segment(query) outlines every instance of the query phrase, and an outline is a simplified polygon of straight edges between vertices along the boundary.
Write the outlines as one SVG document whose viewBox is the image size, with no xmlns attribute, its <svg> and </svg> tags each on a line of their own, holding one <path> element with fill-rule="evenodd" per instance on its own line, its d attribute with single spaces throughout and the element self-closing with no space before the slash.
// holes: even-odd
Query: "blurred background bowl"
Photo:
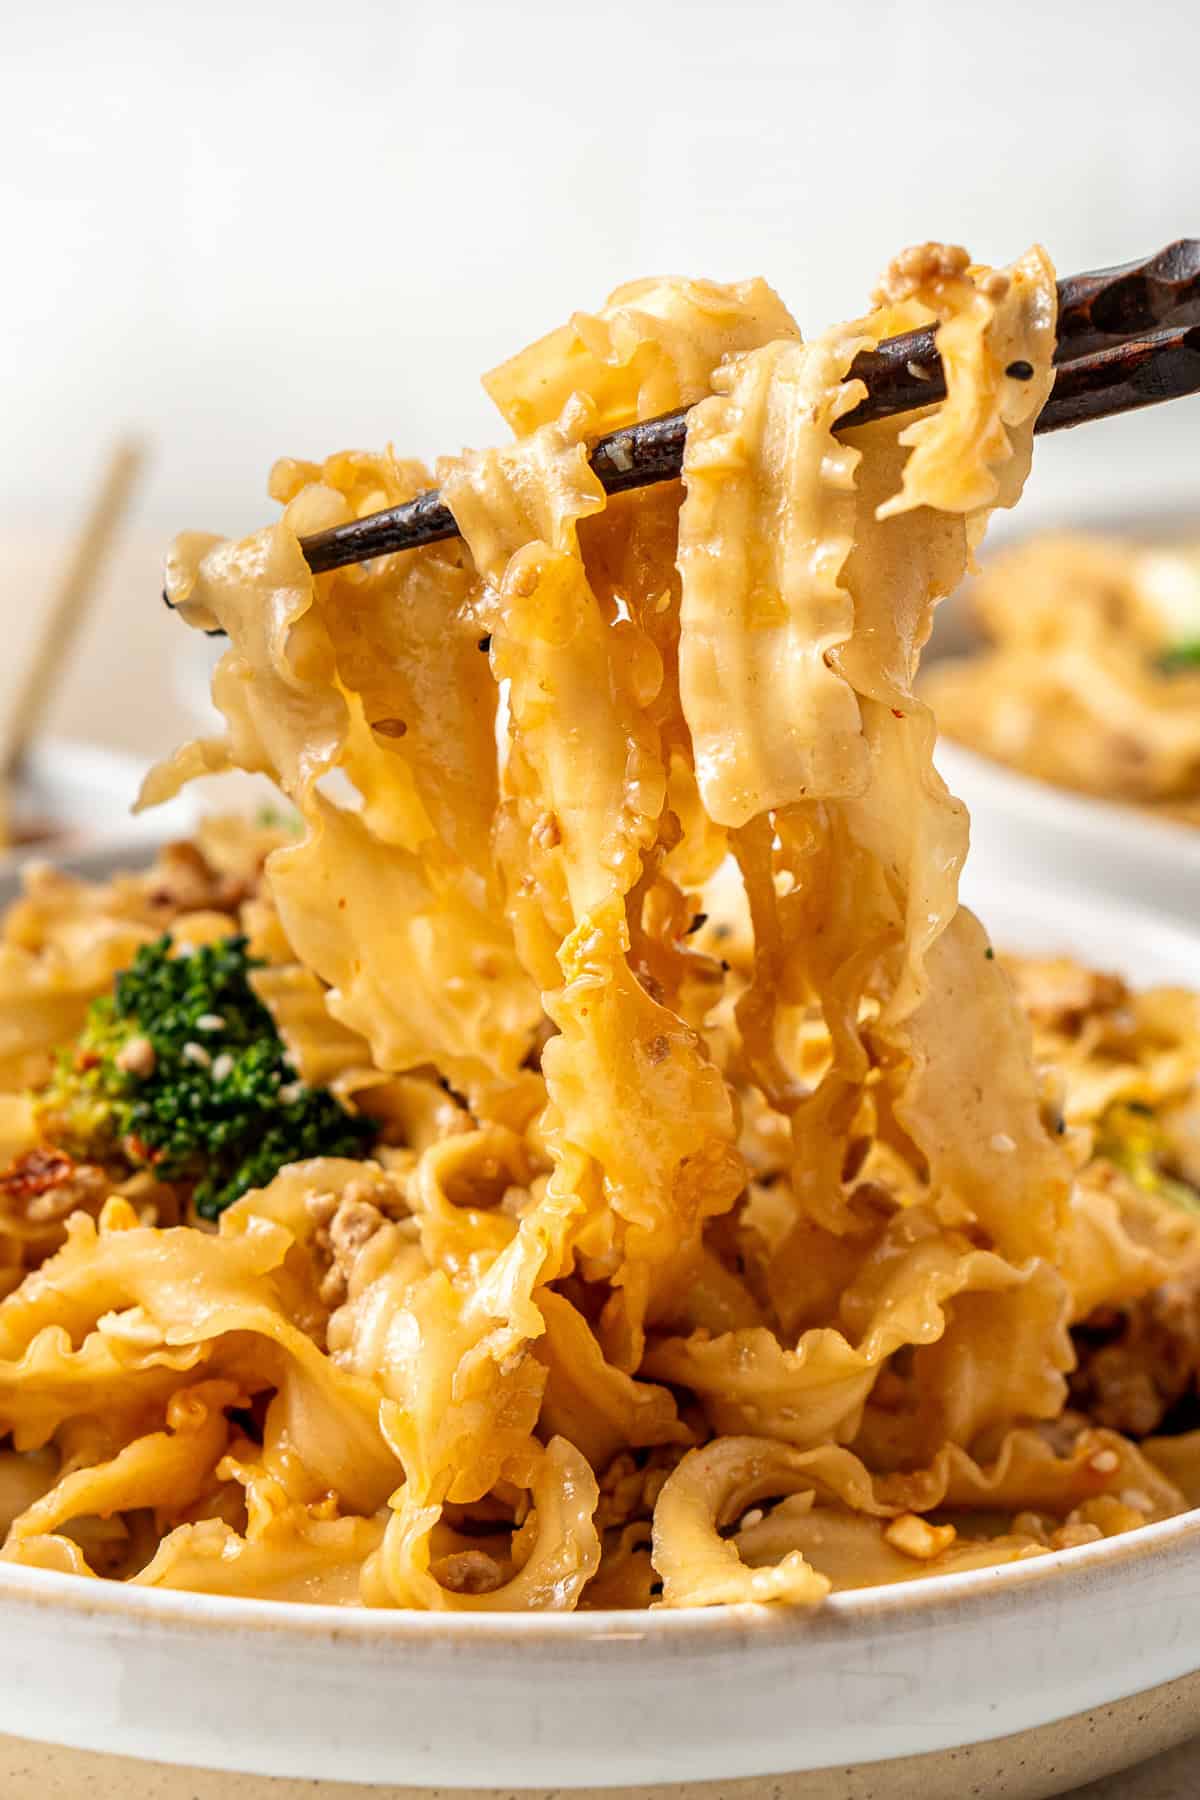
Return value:
<svg viewBox="0 0 1200 1800">
<path fill-rule="evenodd" d="M 971 886 L 985 892 L 988 880 L 1012 875 L 1063 889 L 1108 894 L 1194 924 L 1200 907 L 1200 828 L 1126 803 L 1112 802 L 1041 781 L 943 736 L 935 760 L 951 791 L 965 802 L 971 815 Z M 1138 545 L 1167 547 L 1200 540 L 1200 485 L 1176 482 L 1158 502 L 1132 511 L 1116 504 L 1084 506 L 1040 521 L 1037 530 L 1077 532 L 1119 538 Z M 926 668 L 941 657 L 969 655 L 984 643 L 971 611 L 971 585 L 969 581 L 940 608 L 924 660 Z M 984 561 L 1031 535 L 1020 513 L 1011 519 L 1001 516 L 983 554 Z"/>
<path fill-rule="evenodd" d="M 971 816 L 971 889 L 985 894 L 991 878 L 1019 877 L 1065 891 L 1090 892 L 1148 908 L 1194 925 L 1200 906 L 1200 828 L 1148 815 L 1129 805 L 1111 803 L 1037 781 L 947 739 L 940 740 L 935 761 L 950 790 L 966 803 Z"/>
</svg>

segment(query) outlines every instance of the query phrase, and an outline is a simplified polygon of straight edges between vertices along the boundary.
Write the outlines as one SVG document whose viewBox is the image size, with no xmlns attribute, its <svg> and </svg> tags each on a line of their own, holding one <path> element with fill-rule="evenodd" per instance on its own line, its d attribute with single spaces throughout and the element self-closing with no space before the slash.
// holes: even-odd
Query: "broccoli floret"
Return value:
<svg viewBox="0 0 1200 1800">
<path fill-rule="evenodd" d="M 1200 668 L 1200 640 L 1192 638 L 1174 644 L 1162 653 L 1158 660 L 1158 666 L 1161 672 L 1168 674 L 1175 674 Z"/>
<path fill-rule="evenodd" d="M 300 815 L 291 809 L 268 803 L 259 806 L 256 810 L 254 823 L 262 830 L 278 830 L 285 831 L 292 836 L 300 836 L 303 823 Z"/>
<path fill-rule="evenodd" d="M 1177 1178 L 1170 1170 L 1170 1148 L 1166 1134 L 1151 1108 L 1139 1102 L 1114 1102 L 1107 1107 L 1099 1122 L 1095 1142 L 1095 1154 L 1111 1162 L 1121 1169 L 1139 1189 L 1171 1205 L 1192 1213 L 1200 1213 L 1200 1195 L 1191 1184 Z"/>
<path fill-rule="evenodd" d="M 244 1192 L 269 1182 L 284 1164 L 321 1155 L 361 1156 L 377 1132 L 372 1121 L 349 1114 L 327 1089 L 306 1086 L 295 1077 L 271 1015 L 250 986 L 249 975 L 262 962 L 248 954 L 246 938 L 236 935 L 187 953 L 174 954 L 171 936 L 139 949 L 131 967 L 117 976 L 112 993 L 94 1001 L 77 1043 L 60 1052 L 53 1077 L 36 1102 L 44 1138 L 73 1156 L 127 1171 L 150 1169 L 163 1180 L 190 1185 L 196 1212 L 212 1220 Z"/>
</svg>

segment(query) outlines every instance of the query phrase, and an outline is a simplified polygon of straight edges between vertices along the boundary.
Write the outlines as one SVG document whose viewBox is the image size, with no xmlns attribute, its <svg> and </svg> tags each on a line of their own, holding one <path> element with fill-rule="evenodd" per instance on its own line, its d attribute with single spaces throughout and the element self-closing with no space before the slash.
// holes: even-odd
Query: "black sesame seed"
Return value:
<svg viewBox="0 0 1200 1800">
<path fill-rule="evenodd" d="M 1033 366 L 1028 360 L 1018 359 L 1009 364 L 1004 373 L 1010 378 L 1022 381 L 1028 381 L 1032 379 L 1035 372 Z"/>
</svg>

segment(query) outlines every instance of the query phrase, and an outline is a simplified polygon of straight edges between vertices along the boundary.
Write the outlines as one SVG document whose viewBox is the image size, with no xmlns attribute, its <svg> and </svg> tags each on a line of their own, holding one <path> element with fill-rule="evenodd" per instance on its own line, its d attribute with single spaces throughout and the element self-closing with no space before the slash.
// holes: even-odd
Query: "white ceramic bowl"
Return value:
<svg viewBox="0 0 1200 1800">
<path fill-rule="evenodd" d="M 186 793 L 166 806 L 135 818 L 131 812 L 145 768 L 135 757 L 92 744 L 59 739 L 43 739 L 35 742 L 24 756 L 8 802 L 16 829 L 51 827 L 54 835 L 0 853 L 0 877 L 9 873 L 23 862 L 44 857 L 59 859 L 93 847 L 136 857 L 164 838 L 185 834 L 195 822 L 196 805 Z"/>
<path fill-rule="evenodd" d="M 250 1772 L 205 1788 L 202 1776 L 9 1745 L 0 1748 L 0 1782 L 6 1795 L 119 1791 L 127 1800 L 344 1794 L 347 1781 L 410 1797 L 466 1788 L 511 1797 L 608 1786 L 724 1800 L 740 1795 L 810 1800 L 964 1800 L 969 1793 L 1031 1800 L 1128 1764 L 1200 1729 L 1200 1512 L 1020 1565 L 835 1596 L 813 1614 L 769 1608 L 560 1616 L 451 1616 L 324 1609 L 138 1590 L 0 1565 L 0 1731 L 22 1738 L 201 1769 Z M 1128 906 L 992 879 L 984 869 L 966 884 L 999 944 L 1029 950 L 1073 950 L 1144 983 L 1166 979 L 1200 985 L 1200 936 Z M 5 1769 L 24 1771 L 26 1785 L 2 1784 Z M 255 1776 L 291 1778 L 264 1790 Z M 100 874 L 109 858 L 83 859 Z"/>
<path fill-rule="evenodd" d="M 971 816 L 972 856 L 985 866 L 1037 883 L 1069 886 L 1155 908 L 1189 925 L 1200 919 L 1200 828 L 1153 817 L 1135 807 L 1093 798 L 1034 779 L 944 738 L 938 743 L 936 763 L 952 792 L 966 802 Z"/>
</svg>

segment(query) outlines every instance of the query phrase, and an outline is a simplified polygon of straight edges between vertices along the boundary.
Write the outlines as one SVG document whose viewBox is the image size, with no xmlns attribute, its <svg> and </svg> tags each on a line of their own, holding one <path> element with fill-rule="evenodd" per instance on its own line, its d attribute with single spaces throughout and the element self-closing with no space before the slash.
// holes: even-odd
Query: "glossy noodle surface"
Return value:
<svg viewBox="0 0 1200 1800">
<path fill-rule="evenodd" d="M 956 896 L 969 822 L 933 769 L 934 719 L 913 685 L 935 605 L 960 581 L 993 511 L 1019 499 L 1054 352 L 1055 276 L 1041 249 L 1001 271 L 933 244 L 896 259 L 865 315 L 807 341 L 770 287 L 667 280 L 631 283 L 487 378 L 514 441 L 437 467 L 462 540 L 312 578 L 297 538 L 416 494 L 432 474 L 387 452 L 278 463 L 270 486 L 283 518 L 240 544 L 189 534 L 170 553 L 168 587 L 186 621 L 229 634 L 213 685 L 225 735 L 184 747 L 146 782 L 149 805 L 197 775 L 234 767 L 270 775 L 294 810 L 295 829 L 213 824 L 150 870 L 95 887 L 40 870 L 8 917 L 0 950 L 0 1502 L 9 1560 L 139 1584 L 295 1600 L 463 1611 L 770 1602 L 811 1607 L 830 1591 L 1041 1555 L 1180 1511 L 1200 1480 L 1186 1413 L 1200 1341 L 1175 1392 L 1163 1372 L 1161 1312 L 1189 1317 L 1199 1262 L 1192 1178 L 1198 1006 L 1182 992 L 1140 996 L 1067 963 L 1008 968 Z M 292 1161 L 206 1222 L 190 1181 L 124 1140 L 96 1159 L 44 1143 L 45 1086 L 95 1000 L 166 930 L 175 956 L 246 937 L 253 982 L 302 1086 L 322 1088 L 371 1135 L 363 1154 Z M 921 417 L 834 434 L 863 391 L 847 374 L 860 349 L 938 320 L 949 394 Z M 607 501 L 585 458 L 596 433 L 693 402 L 683 481 Z"/>
</svg>

